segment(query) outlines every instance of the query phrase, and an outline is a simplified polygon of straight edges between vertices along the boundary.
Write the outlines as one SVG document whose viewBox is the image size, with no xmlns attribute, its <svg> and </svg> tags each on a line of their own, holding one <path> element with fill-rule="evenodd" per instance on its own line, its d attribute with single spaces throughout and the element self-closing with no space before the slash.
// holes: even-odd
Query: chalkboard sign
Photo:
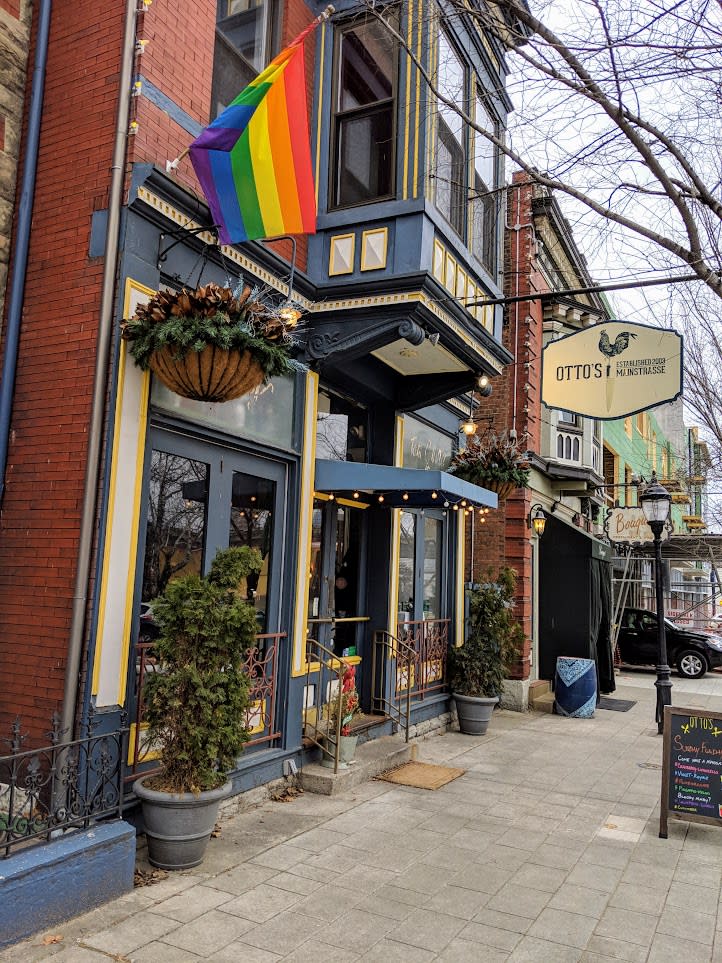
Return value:
<svg viewBox="0 0 722 963">
<path fill-rule="evenodd" d="M 659 837 L 667 838 L 667 818 L 722 825 L 722 714 L 716 714 L 697 709 L 666 706 L 664 720 L 663 771 Z"/>
</svg>

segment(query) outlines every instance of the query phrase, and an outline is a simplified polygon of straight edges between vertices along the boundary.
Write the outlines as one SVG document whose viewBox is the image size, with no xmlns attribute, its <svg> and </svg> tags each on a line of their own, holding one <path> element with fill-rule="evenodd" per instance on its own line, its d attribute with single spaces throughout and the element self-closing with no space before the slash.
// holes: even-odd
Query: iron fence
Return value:
<svg viewBox="0 0 722 963">
<path fill-rule="evenodd" d="M 250 680 L 250 704 L 246 718 L 246 724 L 250 737 L 245 746 L 245 752 L 256 747 L 273 745 L 282 735 L 278 725 L 277 687 L 280 644 L 287 633 L 268 633 L 256 635 L 256 646 L 249 651 L 245 664 Z M 130 727 L 130 750 L 126 782 L 131 782 L 141 775 L 150 775 L 160 770 L 160 762 L 157 750 L 149 742 L 146 736 L 144 690 L 145 682 L 150 674 L 160 670 L 155 654 L 153 641 L 136 644 L 136 668 L 133 721 Z"/>
<path fill-rule="evenodd" d="M 92 715 L 83 738 L 63 741 L 64 732 L 60 727 L 60 718 L 56 713 L 52 719 L 52 728 L 47 735 L 49 743 L 39 748 L 22 749 L 27 739 L 20 719 L 16 719 L 11 728 L 11 738 L 6 741 L 11 753 L 0 757 L 0 858 L 6 858 L 18 849 L 47 841 L 69 829 L 84 829 L 97 819 L 109 817 L 122 817 L 123 810 L 122 775 L 128 729 L 124 726 L 110 733 L 94 734 L 95 724 Z"/>
</svg>

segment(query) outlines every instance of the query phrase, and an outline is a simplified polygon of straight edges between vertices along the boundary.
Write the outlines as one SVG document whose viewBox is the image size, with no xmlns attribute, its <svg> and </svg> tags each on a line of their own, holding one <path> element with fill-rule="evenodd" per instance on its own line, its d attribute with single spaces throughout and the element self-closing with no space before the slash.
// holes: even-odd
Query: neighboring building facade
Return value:
<svg viewBox="0 0 722 963">
<path fill-rule="evenodd" d="M 137 16 L 131 106 L 117 264 L 104 265 L 111 191 L 118 69 L 127 53 L 120 41 L 132 6 L 82 2 L 53 10 L 38 179 L 0 542 L 0 651 L 8 672 L 0 703 L 3 722 L 19 711 L 35 735 L 46 730 L 49 713 L 59 707 L 76 722 L 90 710 L 110 729 L 128 712 L 132 731 L 128 781 L 146 764 L 142 733 L 142 678 L 150 648 L 147 606 L 173 576 L 207 569 L 216 550 L 230 544 L 255 544 L 265 559 L 257 584 L 246 586 L 259 616 L 252 740 L 233 778 L 237 791 L 282 775 L 284 759 L 303 759 L 303 714 L 325 700 L 306 647 L 311 638 L 356 664 L 364 710 L 402 699 L 411 683 L 414 722 L 441 716 L 449 709 L 444 683 L 445 650 L 464 636 L 463 493 L 478 507 L 495 504 L 495 496 L 441 475 L 456 449 L 465 396 L 482 375 L 497 377 L 511 356 L 502 343 L 502 309 L 464 306 L 465 302 L 502 295 L 501 159 L 443 111 L 430 110 L 423 82 L 375 21 L 344 3 L 307 44 L 307 84 L 319 210 L 316 236 L 217 249 L 187 160 L 170 176 L 165 167 L 273 55 L 321 11 L 302 2 L 153 5 Z M 182 400 L 133 366 L 117 324 L 160 287 L 224 280 L 230 275 L 264 287 L 278 302 L 291 298 L 305 310 L 302 354 L 309 370 L 235 403 L 209 405 Z M 504 51 L 495 39 L 474 32 L 463 19 L 441 27 L 421 3 L 398 8 L 399 27 L 440 83 L 501 132 L 506 122 Z M 101 471 L 93 500 L 90 578 L 78 589 L 88 437 L 98 416 L 96 362 L 100 373 Z M 401 636 L 416 648 L 419 668 L 410 681 L 386 666 L 372 688 L 371 663 L 379 640 Z M 74 51 L 91 23 L 96 53 L 79 85 Z M 97 356 L 103 307 L 110 295 L 110 356 Z M 69 159 L 82 156 L 86 165 L 81 178 Z"/>
<path fill-rule="evenodd" d="M 0 4 L 0 322 L 3 317 L 13 225 L 16 180 L 20 153 L 23 107 L 26 84 L 31 14 L 32 5 L 30 0 L 3 0 Z"/>
<path fill-rule="evenodd" d="M 477 581 L 490 563 L 511 565 L 518 573 L 517 612 L 527 636 L 526 647 L 507 687 L 507 704 L 526 709 L 530 683 L 536 679 L 553 679 L 557 654 L 597 658 L 602 684 L 613 689 L 609 640 L 611 612 L 610 546 L 600 539 L 603 501 L 602 423 L 564 411 L 550 410 L 541 403 L 541 355 L 545 343 L 609 318 L 607 306 L 598 295 L 574 295 L 565 293 L 592 284 L 584 259 L 555 199 L 544 189 L 529 183 L 524 174 L 515 174 L 508 195 L 505 274 L 505 295 L 513 300 L 505 310 L 504 343 L 515 356 L 482 411 L 493 410 L 496 430 L 505 428 L 529 451 L 530 486 L 509 496 L 503 511 L 483 525 L 470 526 L 473 561 L 466 569 L 471 581 Z M 532 533 L 529 516 L 538 506 L 546 513 L 546 532 L 539 538 Z"/>
</svg>

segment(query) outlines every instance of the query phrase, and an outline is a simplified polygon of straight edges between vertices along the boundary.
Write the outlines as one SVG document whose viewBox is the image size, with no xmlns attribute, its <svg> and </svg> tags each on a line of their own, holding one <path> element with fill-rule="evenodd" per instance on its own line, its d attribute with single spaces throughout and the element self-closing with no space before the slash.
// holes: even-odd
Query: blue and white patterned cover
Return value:
<svg viewBox="0 0 722 963">
<path fill-rule="evenodd" d="M 577 658 L 558 657 L 556 669 L 555 704 L 557 714 L 577 718 L 589 718 L 593 716 L 596 708 L 597 688 L 596 668 L 593 660 Z"/>
</svg>

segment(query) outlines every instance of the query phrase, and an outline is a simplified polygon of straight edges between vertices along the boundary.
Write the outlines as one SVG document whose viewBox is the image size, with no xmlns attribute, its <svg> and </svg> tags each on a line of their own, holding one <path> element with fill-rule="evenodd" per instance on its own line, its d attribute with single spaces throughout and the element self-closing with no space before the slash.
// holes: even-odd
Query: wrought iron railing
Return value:
<svg viewBox="0 0 722 963">
<path fill-rule="evenodd" d="M 313 638 L 306 638 L 306 670 L 303 725 L 303 738 L 322 751 L 322 764 L 327 764 L 336 774 L 341 766 L 343 711 L 343 677 L 349 666 L 342 658 Z"/>
<path fill-rule="evenodd" d="M 0 757 L 0 858 L 6 858 L 18 849 L 48 841 L 65 830 L 86 828 L 96 819 L 116 816 L 121 819 L 123 810 L 122 775 L 128 729 L 124 727 L 110 733 L 93 734 L 94 724 L 92 716 L 85 737 L 64 742 L 58 714 L 52 718 L 52 728 L 48 735 L 49 744 L 38 748 L 22 749 L 26 740 L 20 718 L 13 723 L 8 743 L 11 753 Z"/>
<path fill-rule="evenodd" d="M 409 741 L 411 698 L 411 687 L 408 683 L 413 679 L 417 662 L 417 653 L 409 644 L 385 630 L 374 631 L 372 654 L 372 677 L 373 709 L 391 719 L 405 734 L 405 740 Z M 390 683 L 386 682 L 390 673 Z"/>
<path fill-rule="evenodd" d="M 271 745 L 282 736 L 278 726 L 277 685 L 280 642 L 287 633 L 264 633 L 256 636 L 256 646 L 250 650 L 245 664 L 251 680 L 250 693 L 250 705 L 245 722 L 251 736 L 245 748 Z M 136 673 L 134 699 L 135 708 L 133 722 L 130 728 L 130 754 L 126 781 L 131 782 L 141 771 L 145 775 L 151 774 L 161 767 L 151 765 L 158 760 L 158 753 L 146 738 L 144 722 L 145 705 L 144 698 L 144 685 L 148 675 L 160 669 L 154 654 L 154 642 L 144 642 L 136 645 Z"/>
<path fill-rule="evenodd" d="M 446 671 L 451 619 L 426 619 L 400 623 L 397 630 L 397 637 L 414 651 L 415 657 L 413 669 L 408 680 L 404 680 L 404 686 L 399 690 L 397 678 L 397 696 L 405 692 L 406 682 L 410 685 L 412 699 L 422 699 L 426 696 L 446 689 Z"/>
</svg>

